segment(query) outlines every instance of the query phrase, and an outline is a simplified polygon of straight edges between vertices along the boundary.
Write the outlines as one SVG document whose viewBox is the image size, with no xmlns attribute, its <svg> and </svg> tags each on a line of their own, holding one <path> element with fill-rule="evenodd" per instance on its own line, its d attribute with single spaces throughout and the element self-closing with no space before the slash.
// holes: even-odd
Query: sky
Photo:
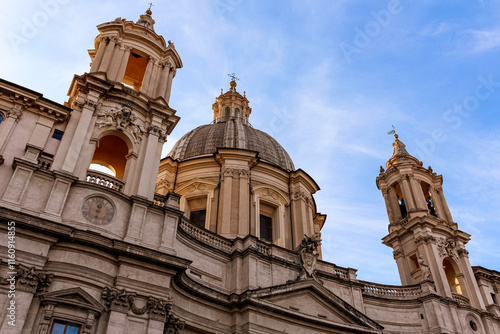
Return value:
<svg viewBox="0 0 500 334">
<path fill-rule="evenodd" d="M 391 157 L 393 137 L 386 133 L 394 127 L 409 152 L 444 177 L 443 190 L 454 219 L 462 230 L 472 235 L 467 247 L 471 264 L 500 270 L 500 119 L 500 3 L 492 0 L 420 0 L 326 0 L 322 1 L 276 0 L 160 0 L 152 8 L 156 32 L 174 43 L 184 65 L 174 79 L 170 104 L 181 118 L 164 147 L 164 156 L 184 133 L 212 120 L 212 104 L 222 89 L 229 89 L 228 73 L 237 73 L 239 92 L 245 91 L 252 110 L 249 123 L 275 137 L 289 153 L 295 164 L 314 178 L 321 188 L 314 196 L 319 211 L 328 216 L 322 232 L 323 259 L 340 266 L 358 269 L 358 279 L 387 284 L 401 284 L 391 248 L 380 243 L 388 231 L 388 221 L 383 196 L 374 183 L 380 167 Z M 148 8 L 147 1 L 71 0 L 2 0 L 0 4 L 0 48 L 3 52 L 0 64 L 0 77 L 44 94 L 48 98 L 63 104 L 73 75 L 89 71 L 88 49 L 92 49 L 97 25 L 120 17 L 135 21 Z"/>
</svg>

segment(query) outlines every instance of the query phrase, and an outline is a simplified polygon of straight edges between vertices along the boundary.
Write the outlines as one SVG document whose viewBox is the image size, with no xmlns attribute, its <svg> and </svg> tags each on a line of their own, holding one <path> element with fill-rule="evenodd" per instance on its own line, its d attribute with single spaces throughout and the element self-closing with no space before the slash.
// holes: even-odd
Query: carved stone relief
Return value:
<svg viewBox="0 0 500 334">
<path fill-rule="evenodd" d="M 106 110 L 101 110 L 97 112 L 97 117 L 96 124 L 99 129 L 105 127 L 116 127 L 117 130 L 123 131 L 127 131 L 131 134 L 133 138 L 135 143 L 139 143 L 142 139 L 143 134 L 150 131 L 145 131 L 141 126 L 137 124 L 137 118 L 132 112 L 130 108 L 125 106 L 120 109 L 113 108 Z"/>
<path fill-rule="evenodd" d="M 453 257 L 456 255 L 455 248 L 456 245 L 454 240 L 450 238 L 446 239 L 442 238 L 439 238 L 438 241 L 437 245 L 440 257 L 445 257 L 450 256 L 448 257 Z"/>
<path fill-rule="evenodd" d="M 31 293 L 42 292 L 53 282 L 54 275 L 45 273 L 38 270 L 34 267 L 27 267 L 23 265 L 17 265 L 16 268 L 15 280 L 13 280 L 10 278 L 4 278 L 0 279 L 0 285 L 8 285 L 15 281 L 16 289 L 26 292 Z"/>
</svg>

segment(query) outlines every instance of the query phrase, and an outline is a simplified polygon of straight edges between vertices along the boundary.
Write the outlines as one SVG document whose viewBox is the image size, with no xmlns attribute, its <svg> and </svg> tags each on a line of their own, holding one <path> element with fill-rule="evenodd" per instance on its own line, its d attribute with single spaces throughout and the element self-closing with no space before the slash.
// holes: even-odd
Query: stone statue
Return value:
<svg viewBox="0 0 500 334">
<path fill-rule="evenodd" d="M 422 281 L 432 280 L 431 279 L 431 274 L 429 266 L 424 262 L 422 255 L 420 255 L 418 261 L 422 274 Z"/>
</svg>

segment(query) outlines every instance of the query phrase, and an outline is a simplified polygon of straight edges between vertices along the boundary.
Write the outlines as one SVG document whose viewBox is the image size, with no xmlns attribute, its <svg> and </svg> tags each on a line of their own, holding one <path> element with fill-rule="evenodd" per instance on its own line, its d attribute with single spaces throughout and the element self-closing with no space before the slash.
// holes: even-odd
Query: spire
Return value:
<svg viewBox="0 0 500 334">
<path fill-rule="evenodd" d="M 149 29 L 154 31 L 154 24 L 155 22 L 151 15 L 152 15 L 151 7 L 154 5 L 151 3 L 149 3 L 150 7 L 146 10 L 145 14 L 140 15 L 140 17 L 136 24 L 139 25 L 143 26 Z"/>
<path fill-rule="evenodd" d="M 421 164 L 421 162 L 417 159 L 410 155 L 406 149 L 406 145 L 398 139 L 400 137 L 396 134 L 394 134 L 395 141 L 392 145 L 394 149 L 392 157 L 387 161 L 386 167 L 388 168 L 396 164 L 398 164 L 406 162 L 411 162 L 419 164 Z"/>
</svg>

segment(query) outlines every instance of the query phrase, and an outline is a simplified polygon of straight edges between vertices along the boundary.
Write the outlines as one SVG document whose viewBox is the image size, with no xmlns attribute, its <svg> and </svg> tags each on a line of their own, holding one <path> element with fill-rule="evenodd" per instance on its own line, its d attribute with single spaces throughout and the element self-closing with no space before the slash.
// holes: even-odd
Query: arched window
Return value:
<svg viewBox="0 0 500 334">
<path fill-rule="evenodd" d="M 240 111 L 237 107 L 235 110 L 235 118 L 234 116 L 235 119 L 239 118 L 239 115 Z"/>
<path fill-rule="evenodd" d="M 227 121 L 229 119 L 230 115 L 230 109 L 231 108 L 227 107 L 225 109 L 224 121 Z"/>
<path fill-rule="evenodd" d="M 4 116 L 1 112 L 0 115 L 0 125 L 4 119 Z"/>
<path fill-rule="evenodd" d="M 93 169 L 97 169 L 95 165 L 99 165 L 103 167 L 97 170 L 110 174 L 109 172 L 117 178 L 123 180 L 127 159 L 126 157 L 129 152 L 129 149 L 126 143 L 119 137 L 112 135 L 108 135 L 101 138 L 93 156 L 91 168 Z"/>
</svg>

